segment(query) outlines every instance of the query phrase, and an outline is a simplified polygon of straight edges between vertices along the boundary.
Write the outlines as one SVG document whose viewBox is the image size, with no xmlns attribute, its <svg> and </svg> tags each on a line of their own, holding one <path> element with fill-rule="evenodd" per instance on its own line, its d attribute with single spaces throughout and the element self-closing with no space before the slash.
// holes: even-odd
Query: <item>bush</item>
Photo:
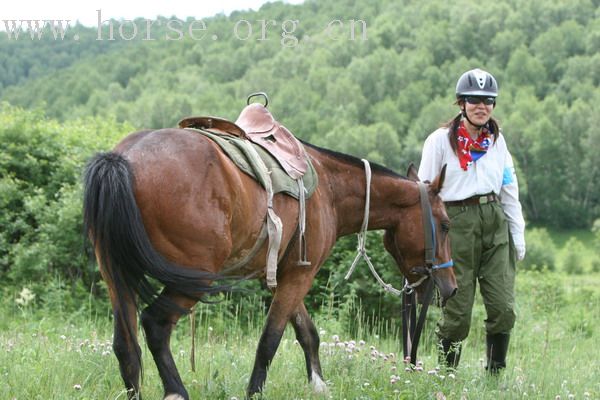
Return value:
<svg viewBox="0 0 600 400">
<path fill-rule="evenodd" d="M 593 273 L 599 273 L 600 271 L 600 260 L 596 259 L 594 259 L 591 264 L 591 268 Z"/>
<path fill-rule="evenodd" d="M 595 240 L 593 245 L 594 245 L 596 249 L 600 249 L 600 219 L 596 219 L 598 220 L 595 220 L 592 229 L 592 231 L 595 235 Z M 600 272 L 600 259 L 596 258 L 594 258 L 591 265 L 592 269 L 592 272 L 596 273 Z"/>
<path fill-rule="evenodd" d="M 77 307 L 79 297 L 89 292 L 100 278 L 96 267 L 90 263 L 84 252 L 85 241 L 82 230 L 82 198 L 81 175 L 85 162 L 93 153 L 113 147 L 130 128 L 107 119 L 93 119 L 77 120 L 61 124 L 45 118 L 40 111 L 25 111 L 2 102 L 0 106 L 0 142 L 6 145 L 0 155 L 0 254 L 0 280 L 5 288 L 12 287 L 8 292 L 18 293 L 22 287 L 29 287 L 35 295 L 35 302 L 41 303 L 50 298 L 49 292 L 59 289 L 65 298 L 73 297 L 72 305 Z M 58 287 L 56 281 L 62 282 Z"/>
<path fill-rule="evenodd" d="M 367 316 L 377 315 L 384 319 L 398 317 L 400 310 L 401 299 L 384 291 L 372 275 L 364 259 L 360 260 L 349 280 L 344 279 L 357 253 L 356 249 L 357 243 L 356 235 L 342 237 L 337 243 L 315 279 L 313 288 L 305 299 L 305 303 L 309 309 L 318 310 L 322 307 L 329 306 L 329 310 L 322 309 L 323 312 L 332 312 L 334 308 L 338 318 L 342 317 L 347 312 L 355 316 L 343 321 L 346 329 L 355 330 L 361 322 L 357 320 L 355 312 L 357 307 Z M 402 288 L 404 283 L 402 274 L 392 258 L 383 247 L 383 231 L 375 231 L 367 233 L 366 250 L 376 270 L 383 280 L 398 289 Z"/>
<path fill-rule="evenodd" d="M 547 317 L 550 314 L 560 309 L 565 306 L 565 290 L 559 275 L 545 271 L 527 271 L 519 275 L 517 282 L 517 291 L 528 294 L 523 297 L 525 301 L 530 303 L 533 310 L 538 315 Z"/>
<path fill-rule="evenodd" d="M 600 219 L 598 219 L 594 221 L 592 229 L 592 232 L 594 232 L 597 240 L 600 240 Z"/>
<path fill-rule="evenodd" d="M 557 250 L 555 245 L 547 230 L 543 228 L 535 228 L 527 232 L 527 251 L 525 259 L 519 264 L 519 269 L 540 271 L 545 268 L 550 271 L 554 271 L 556 266 L 556 258 Z"/>
<path fill-rule="evenodd" d="M 565 245 L 564 252 L 564 256 L 562 262 L 562 270 L 569 274 L 578 275 L 582 274 L 586 271 L 584 254 L 585 248 L 582 242 L 575 237 L 570 237 Z"/>
</svg>

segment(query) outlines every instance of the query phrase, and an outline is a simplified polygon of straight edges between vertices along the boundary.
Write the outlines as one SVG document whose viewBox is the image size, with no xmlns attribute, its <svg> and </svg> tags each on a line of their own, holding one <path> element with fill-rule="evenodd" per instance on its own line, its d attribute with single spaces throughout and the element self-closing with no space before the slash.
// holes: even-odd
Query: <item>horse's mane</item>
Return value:
<svg viewBox="0 0 600 400">
<path fill-rule="evenodd" d="M 339 159 L 348 163 L 358 166 L 359 168 L 363 168 L 363 164 L 362 160 L 354 156 L 332 150 L 320 147 L 300 139 L 299 139 L 303 144 L 325 154 L 334 158 Z M 406 180 L 409 179 L 405 176 L 401 175 L 390 169 L 379 164 L 370 162 L 371 170 L 376 173 L 389 176 Z"/>
</svg>

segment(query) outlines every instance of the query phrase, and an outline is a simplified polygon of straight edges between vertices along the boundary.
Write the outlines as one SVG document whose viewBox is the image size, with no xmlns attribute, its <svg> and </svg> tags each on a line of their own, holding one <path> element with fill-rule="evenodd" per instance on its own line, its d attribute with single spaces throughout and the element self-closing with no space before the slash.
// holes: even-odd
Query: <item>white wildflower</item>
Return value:
<svg viewBox="0 0 600 400">
<path fill-rule="evenodd" d="M 24 287 L 19 294 L 16 300 L 15 301 L 18 305 L 22 306 L 26 306 L 35 299 L 36 295 L 28 288 Z"/>
</svg>

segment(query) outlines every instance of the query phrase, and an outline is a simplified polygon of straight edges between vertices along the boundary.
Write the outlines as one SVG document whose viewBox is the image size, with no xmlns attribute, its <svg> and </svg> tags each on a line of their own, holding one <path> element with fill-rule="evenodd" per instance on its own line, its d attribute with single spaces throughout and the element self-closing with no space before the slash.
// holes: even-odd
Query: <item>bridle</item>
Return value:
<svg viewBox="0 0 600 400">
<path fill-rule="evenodd" d="M 422 213 L 422 220 L 424 229 L 425 249 L 425 267 L 429 275 L 436 270 L 448 268 L 453 266 L 453 261 L 451 258 L 448 262 L 440 264 L 435 264 L 436 260 L 436 227 L 432 212 L 432 208 L 430 203 L 426 184 L 422 182 L 417 182 L 420 194 L 420 201 Z"/>
<path fill-rule="evenodd" d="M 348 280 L 359 262 L 360 258 L 364 258 L 367 263 L 372 274 L 384 290 L 398 296 L 402 295 L 403 301 L 403 339 L 404 359 L 410 358 L 412 365 L 416 363 L 417 349 L 421 333 L 423 328 L 428 307 L 431 302 L 433 295 L 434 282 L 432 278 L 432 273 L 437 270 L 452 267 L 453 263 L 452 259 L 442 264 L 436 264 L 436 228 L 426 183 L 417 182 L 419 193 L 425 244 L 424 266 L 411 268 L 413 273 L 422 274 L 421 278 L 412 284 L 406 278 L 404 286 L 400 291 L 389 284 L 385 283 L 376 271 L 367 253 L 365 248 L 369 214 L 371 171 L 369 161 L 362 159 L 365 167 L 366 183 L 366 198 L 363 222 L 358 235 L 357 255 L 344 279 Z M 416 297 L 413 290 L 427 280 L 424 299 L 418 322 L 416 320 Z"/>
</svg>

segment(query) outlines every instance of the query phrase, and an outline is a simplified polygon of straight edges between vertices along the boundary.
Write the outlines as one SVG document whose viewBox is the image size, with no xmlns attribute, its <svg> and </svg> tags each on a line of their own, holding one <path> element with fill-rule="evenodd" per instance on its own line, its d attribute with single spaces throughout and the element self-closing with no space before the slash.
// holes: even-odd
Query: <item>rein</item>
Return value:
<svg viewBox="0 0 600 400">
<path fill-rule="evenodd" d="M 422 212 L 422 221 L 424 229 L 425 249 L 425 266 L 417 269 L 424 271 L 423 276 L 411 285 L 406 278 L 403 288 L 399 290 L 395 288 L 390 284 L 385 283 L 375 269 L 366 251 L 366 234 L 368 226 L 370 199 L 371 169 L 368 160 L 362 159 L 365 167 L 366 185 L 366 197 L 363 221 L 358 236 L 357 254 L 344 280 L 349 279 L 361 258 L 365 260 L 372 274 L 385 291 L 397 296 L 402 296 L 403 300 L 403 345 L 404 359 L 416 364 L 418 345 L 425 321 L 428 308 L 433 296 L 434 282 L 432 278 L 428 281 L 419 317 L 417 322 L 416 298 L 414 289 L 428 279 L 435 270 L 453 267 L 453 260 L 440 264 L 435 264 L 436 236 L 435 225 L 426 184 L 417 181 L 420 197 L 420 204 Z"/>
<path fill-rule="evenodd" d="M 403 325 L 403 349 L 404 359 L 416 366 L 417 356 L 417 351 L 420 338 L 425 322 L 428 309 L 433 297 L 434 282 L 431 278 L 427 284 L 425 291 L 422 308 L 417 322 L 417 310 L 416 297 L 414 291 L 403 293 L 402 317 Z M 417 182 L 420 194 L 420 199 L 422 214 L 422 219 L 425 235 L 425 278 L 429 278 L 435 270 L 452 267 L 454 265 L 452 260 L 442 264 L 435 264 L 436 254 L 435 255 L 436 245 L 435 224 L 433 218 L 431 206 L 428 195 L 426 185 L 421 182 Z"/>
</svg>

